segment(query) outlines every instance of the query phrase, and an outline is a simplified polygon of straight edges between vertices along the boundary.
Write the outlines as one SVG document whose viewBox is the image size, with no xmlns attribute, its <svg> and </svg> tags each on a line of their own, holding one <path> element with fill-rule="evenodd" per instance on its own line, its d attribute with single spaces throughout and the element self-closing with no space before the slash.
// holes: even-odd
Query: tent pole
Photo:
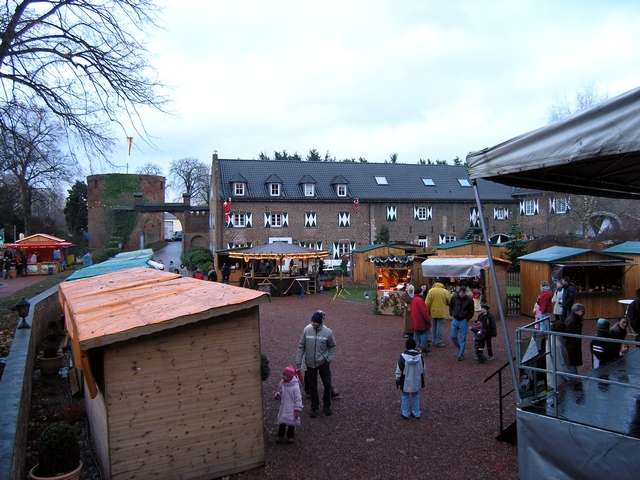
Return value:
<svg viewBox="0 0 640 480">
<path fill-rule="evenodd" d="M 495 266 L 493 259 L 493 254 L 490 243 L 482 205 L 479 194 L 476 180 L 473 180 L 473 189 L 476 202 L 478 209 L 479 218 L 485 243 L 493 287 L 499 314 L 505 346 L 508 357 L 516 400 L 518 404 L 520 400 L 518 377 L 515 366 L 512 346 L 506 323 L 503 304 L 502 304 L 500 287 L 497 276 Z"/>
</svg>

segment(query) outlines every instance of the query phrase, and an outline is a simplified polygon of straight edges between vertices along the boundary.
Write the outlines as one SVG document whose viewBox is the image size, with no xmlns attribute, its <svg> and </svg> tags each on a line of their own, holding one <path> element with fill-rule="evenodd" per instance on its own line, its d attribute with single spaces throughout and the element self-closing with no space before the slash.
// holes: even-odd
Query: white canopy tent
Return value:
<svg viewBox="0 0 640 480">
<path fill-rule="evenodd" d="M 471 153 L 466 157 L 471 179 L 490 180 L 509 185 L 526 188 L 620 198 L 640 198 L 640 87 L 632 90 L 564 120 L 524 134 L 490 148 Z"/>
<path fill-rule="evenodd" d="M 422 272 L 425 277 L 445 277 L 468 278 L 474 278 L 480 276 L 482 270 L 490 266 L 489 261 L 487 257 L 433 257 L 422 262 Z"/>
</svg>

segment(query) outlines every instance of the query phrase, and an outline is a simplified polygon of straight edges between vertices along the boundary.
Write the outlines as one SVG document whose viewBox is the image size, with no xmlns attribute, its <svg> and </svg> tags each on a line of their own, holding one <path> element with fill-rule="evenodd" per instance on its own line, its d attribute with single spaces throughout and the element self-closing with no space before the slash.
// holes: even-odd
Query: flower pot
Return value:
<svg viewBox="0 0 640 480">
<path fill-rule="evenodd" d="M 30 469 L 29 474 L 29 479 L 34 480 L 79 480 L 83 464 L 80 460 L 79 465 L 76 469 L 71 472 L 51 477 L 45 477 L 39 476 L 34 473 L 38 469 L 39 464 Z"/>
<path fill-rule="evenodd" d="M 47 357 L 39 356 L 38 359 L 42 375 L 57 375 L 59 370 L 63 365 L 63 354 L 59 354 L 54 357 Z"/>
</svg>

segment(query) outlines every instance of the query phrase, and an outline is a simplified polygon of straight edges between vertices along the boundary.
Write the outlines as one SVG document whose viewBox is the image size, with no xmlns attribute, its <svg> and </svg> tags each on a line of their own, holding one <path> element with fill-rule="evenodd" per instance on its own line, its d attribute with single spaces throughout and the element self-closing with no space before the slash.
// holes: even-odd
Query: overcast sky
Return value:
<svg viewBox="0 0 640 480">
<path fill-rule="evenodd" d="M 417 162 L 420 158 L 450 159 L 504 140 L 547 123 L 551 106 L 588 85 L 611 97 L 640 85 L 640 1 L 429 1 L 425 0 L 379 1 L 247 1 L 165 0 L 159 19 L 162 29 L 152 32 L 150 43 L 152 61 L 162 82 L 169 86 L 171 115 L 152 113 L 144 116 L 147 129 L 154 138 L 155 147 L 146 146 L 136 138 L 129 171 L 148 161 L 167 168 L 170 160 L 192 156 L 208 162 L 214 149 L 224 158 L 255 158 L 262 151 L 285 150 L 305 155 L 311 147 L 340 158 L 365 156 L 369 161 L 382 161 L 396 151 L 400 162 Z M 126 143 L 124 139 L 111 160 L 124 165 L 126 159 Z"/>
</svg>

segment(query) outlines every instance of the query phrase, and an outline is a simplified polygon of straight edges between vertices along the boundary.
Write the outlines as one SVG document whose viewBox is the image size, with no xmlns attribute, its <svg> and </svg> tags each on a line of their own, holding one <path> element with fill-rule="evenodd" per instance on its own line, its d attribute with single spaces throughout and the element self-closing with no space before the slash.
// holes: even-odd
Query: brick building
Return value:
<svg viewBox="0 0 640 480">
<path fill-rule="evenodd" d="M 479 218 L 470 181 L 463 166 L 400 164 L 241 160 L 220 159 L 214 154 L 212 168 L 212 199 L 210 209 L 211 243 L 214 250 L 282 241 L 329 250 L 335 260 L 355 247 L 372 243 L 383 224 L 388 227 L 391 240 L 433 246 L 468 236 L 473 227 L 479 227 Z M 514 196 L 513 188 L 481 180 L 479 187 L 491 236 L 504 238 L 513 222 L 543 221 L 539 210 L 522 212 L 521 200 Z M 229 221 L 225 224 L 222 203 L 231 198 L 232 209 Z"/>
</svg>

